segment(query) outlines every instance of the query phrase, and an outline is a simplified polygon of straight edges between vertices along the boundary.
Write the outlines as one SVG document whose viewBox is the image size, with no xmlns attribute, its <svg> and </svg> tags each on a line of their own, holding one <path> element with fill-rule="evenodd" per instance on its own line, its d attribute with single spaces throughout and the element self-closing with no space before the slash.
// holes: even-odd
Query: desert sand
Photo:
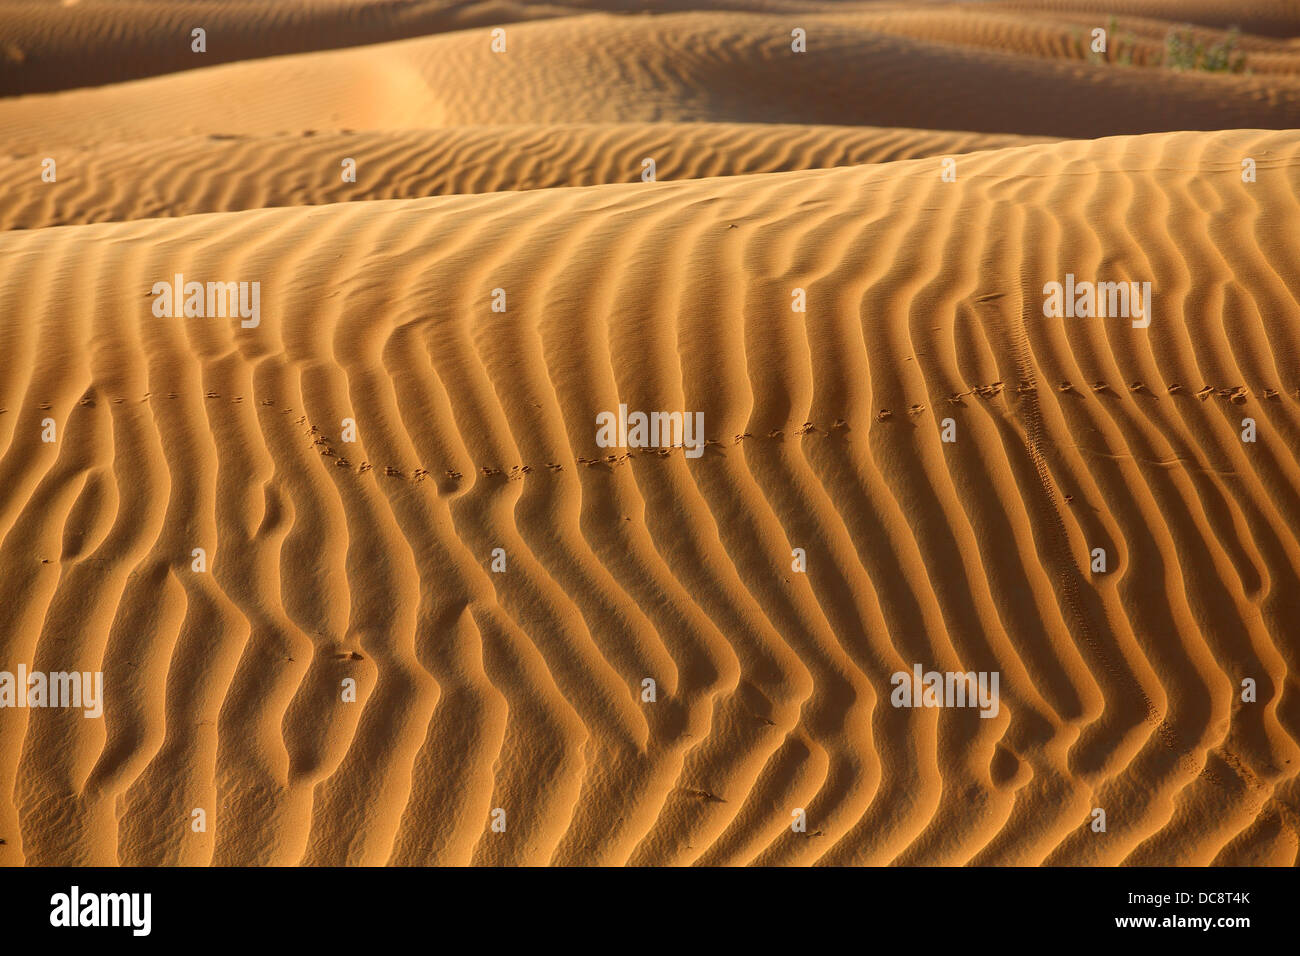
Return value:
<svg viewBox="0 0 1300 956">
<path fill-rule="evenodd" d="M 71 708 L 0 706 L 0 865 L 174 865 L 1288 865 L 1300 862 L 1300 244 L 1300 14 L 1287 2 L 1045 0 L 984 3 L 675 3 L 651 16 L 626 3 L 39 3 L 0 5 L 0 672 L 102 672 L 102 717 Z M 598 446 L 596 417 L 620 407 L 703 412 L 703 449 Z M 997 712 L 893 704 L 893 675 L 913 669 L 999 674 Z M 1146 316 L 1046 316 L 1045 286 L 1066 278 L 1144 283 L 1154 290 Z M 257 316 L 160 314 L 159 291 L 183 281 L 260 284 Z M 1160 62 L 1169 32 L 1187 20 L 1211 44 L 1239 25 L 1246 72 L 1178 71 Z M 207 19 L 209 58 L 188 49 L 194 18 Z M 1088 55 L 1092 27 L 1111 30 L 1111 54 Z M 1115 60 L 1114 35 L 1132 35 L 1132 62 Z"/>
</svg>

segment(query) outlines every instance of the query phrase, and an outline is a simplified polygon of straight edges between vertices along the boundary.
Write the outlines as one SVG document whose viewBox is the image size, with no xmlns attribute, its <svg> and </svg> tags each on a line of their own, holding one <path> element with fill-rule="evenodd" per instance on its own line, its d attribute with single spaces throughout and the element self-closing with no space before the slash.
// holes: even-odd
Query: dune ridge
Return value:
<svg viewBox="0 0 1300 956">
<path fill-rule="evenodd" d="M 872 29 L 870 17 L 851 12 L 803 14 L 812 53 L 792 54 L 788 15 L 698 12 L 636 17 L 594 14 L 519 24 L 509 28 L 507 54 L 493 53 L 485 30 L 462 31 L 349 49 L 253 60 L 104 87 L 0 99 L 0 138 L 9 154 L 50 154 L 51 150 L 199 135 L 273 136 L 312 130 L 430 129 L 454 126 L 589 123 L 727 122 L 889 126 L 1057 137 L 1087 137 L 1196 129 L 1300 127 L 1300 75 L 1225 75 L 1107 66 L 934 42 Z"/>
<path fill-rule="evenodd" d="M 1068 14 L 1087 12 L 1099 15 L 1116 15 L 1155 18 L 1178 23 L 1192 23 L 1221 28 L 1236 26 L 1247 32 L 1258 35 L 1293 38 L 1300 35 L 1300 11 L 1291 0 L 1252 0 L 1248 5 L 1221 0 L 1073 0 L 992 0 L 987 8 L 1037 13 Z"/>
<path fill-rule="evenodd" d="M 397 39 L 597 12 L 635 16 L 692 10 L 699 5 L 693 0 L 658 0 L 651 9 L 635 0 L 383 0 L 193 0 L 0 0 L 0 13 L 7 30 L 0 48 L 0 96 L 102 85 L 242 60 L 366 45 Z M 881 0 L 710 0 L 711 9 L 744 12 L 841 12 L 847 9 L 874 9 Z M 202 26 L 213 40 L 200 60 L 191 49 L 191 29 Z"/>
<path fill-rule="evenodd" d="M 894 128 L 761 124 L 663 123 L 633 124 L 486 127 L 301 134 L 255 137 L 200 137 L 105 146 L 57 154 L 57 183 L 45 183 L 33 175 L 39 155 L 0 157 L 0 179 L 13 184 L 0 213 L 0 229 L 22 229 L 268 207 L 592 185 L 641 180 L 643 158 L 653 157 L 658 181 L 845 166 L 962 153 L 1049 141 L 1043 138 Z M 358 163 L 356 182 L 345 182 L 340 171 L 345 157 Z"/>
<path fill-rule="evenodd" d="M 704 179 L 348 203 L 22 230 L 0 234 L 0 592 L 0 648 L 38 668 L 103 668 L 111 719 L 95 723 L 58 711 L 0 710 L 0 863 L 1289 864 L 1300 860 L 1298 650 L 1289 635 L 1300 612 L 1300 304 L 1300 261 L 1283 225 L 1300 213 L 1300 133 L 1234 129 L 1034 144 L 958 156 L 956 183 L 941 180 L 938 158 Z M 701 458 L 594 446 L 594 415 L 624 402 L 637 409 L 701 408 L 710 444 Z M 999 715 L 891 708 L 890 674 L 914 664 L 1001 672 Z M 1152 280 L 1153 323 L 1043 317 L 1042 285 L 1070 274 Z M 173 275 L 262 282 L 262 323 L 153 317 L 149 288 Z M 337 703 L 342 678 L 358 680 L 359 705 Z M 1238 702 L 1243 677 L 1259 681 L 1259 705 Z M 191 807 L 209 807 L 207 833 L 189 830 Z M 1087 828 L 1092 807 L 1107 809 L 1104 839 Z M 1112 559 L 1105 575 L 1088 571 L 1094 546 Z M 190 571 L 192 548 L 207 548 L 210 572 Z M 1244 415 L 1259 423 L 1257 444 L 1239 440 Z M 1241 182 L 1241 157 L 1258 160 L 1258 182 Z M 807 550 L 807 574 L 791 573 L 791 549 Z M 807 810 L 808 833 L 790 832 L 793 809 Z M 958 442 L 940 443 L 941 419 L 955 420 Z M 342 419 L 356 419 L 358 443 L 341 441 Z M 640 700 L 643 678 L 658 681 L 658 701 Z M 790 311 L 794 288 L 806 290 L 808 313 Z M 488 829 L 496 807 L 510 820 L 505 834 Z M 507 313 L 491 312 L 494 288 L 507 292 Z M 507 572 L 491 571 L 493 548 L 505 548 Z M 46 416 L 63 438 L 40 442 Z"/>
<path fill-rule="evenodd" d="M 1164 59 L 1167 37 L 1172 30 L 1210 45 L 1227 40 L 1229 30 L 1169 18 L 1167 9 L 1163 18 L 1115 16 L 1113 10 L 1088 11 L 1085 4 L 1029 20 L 1020 9 L 1000 10 L 994 5 L 957 4 L 945 6 L 878 7 L 854 21 L 881 33 L 894 34 L 937 43 L 980 48 L 1015 56 L 1033 56 L 1055 60 L 1096 62 L 1099 68 L 1167 68 Z M 1233 35 L 1234 50 L 1244 56 L 1244 63 L 1250 74 L 1295 73 L 1300 69 L 1294 33 L 1282 39 L 1247 33 Z M 1108 49 L 1104 55 L 1091 51 L 1091 30 L 1099 27 L 1108 31 Z"/>
<path fill-rule="evenodd" d="M 233 62 L 359 46 L 467 30 L 484 30 L 532 21 L 556 20 L 586 13 L 611 13 L 626 19 L 698 11 L 697 0 L 662 0 L 649 8 L 632 0 L 580 0 L 453 2 L 446 0 L 278 0 L 274 4 L 249 0 L 0 0 L 5 32 L 0 48 L 0 97 L 105 85 Z M 852 15 L 859 23 L 909 25 L 904 31 L 960 43 L 986 44 L 990 29 L 1008 52 L 1031 52 L 1035 45 L 1026 39 L 1060 33 L 1062 23 L 1104 25 L 1110 17 L 1122 18 L 1124 29 L 1132 29 L 1134 18 L 1147 21 L 1138 31 L 1157 25 L 1190 24 L 1213 30 L 1241 27 L 1246 45 L 1260 47 L 1262 38 L 1279 38 L 1289 43 L 1300 34 L 1300 12 L 1291 0 L 1252 0 L 1249 5 L 1218 0 L 1002 0 L 974 3 L 913 0 L 711 0 L 709 8 L 734 14 L 755 13 L 781 16 L 785 34 L 811 14 Z M 202 26 L 211 39 L 202 55 L 191 50 L 191 30 Z M 1069 53 L 1070 45 L 1056 43 L 1056 53 Z"/>
</svg>

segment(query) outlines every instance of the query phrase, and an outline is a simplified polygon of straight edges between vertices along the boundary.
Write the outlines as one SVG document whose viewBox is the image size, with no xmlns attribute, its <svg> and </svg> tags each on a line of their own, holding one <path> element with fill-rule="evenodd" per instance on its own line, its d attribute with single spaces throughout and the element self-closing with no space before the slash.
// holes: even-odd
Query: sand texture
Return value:
<svg viewBox="0 0 1300 956">
<path fill-rule="evenodd" d="M 103 716 L 70 708 L 0 707 L 0 865 L 1297 865 L 1300 844 L 1300 11 L 1282 0 L 1027 0 L 986 3 L 672 3 L 652 15 L 612 3 L 132 2 L 0 2 L 0 567 L 0 671 L 102 672 Z M 596 417 L 619 408 L 703 412 L 703 450 L 598 445 Z M 1150 319 L 1044 315 L 1045 285 L 1071 277 L 1151 284 Z M 892 674 L 924 670 L 999 674 L 997 710 L 893 705 Z M 157 315 L 156 283 L 259 282 L 258 317 Z M 1240 24 L 1247 73 L 1176 70 L 1160 63 L 1169 30 L 1188 20 L 1212 43 Z M 1134 39 L 1132 64 L 1087 55 L 1088 32 L 1113 16 Z M 206 19 L 211 58 L 188 51 L 194 18 Z M 505 27 L 507 52 L 491 52 L 490 30 Z M 791 51 L 793 28 L 807 29 L 808 53 Z"/>
</svg>

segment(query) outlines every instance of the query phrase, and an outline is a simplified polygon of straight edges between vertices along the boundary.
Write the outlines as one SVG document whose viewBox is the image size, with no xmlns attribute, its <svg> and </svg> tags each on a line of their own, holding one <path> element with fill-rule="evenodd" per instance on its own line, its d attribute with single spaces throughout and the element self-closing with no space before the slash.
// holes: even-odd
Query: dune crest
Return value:
<svg viewBox="0 0 1300 956">
<path fill-rule="evenodd" d="M 1043 138 L 894 128 L 758 124 L 664 123 L 634 124 L 487 127 L 226 137 L 197 136 L 186 139 L 110 145 L 60 154 L 56 166 L 58 189 L 34 176 L 33 156 L 0 157 L 0 179 L 14 184 L 0 213 L 0 230 L 175 216 L 266 207 L 476 193 L 641 181 L 646 156 L 654 159 L 657 181 L 833 167 L 956 154 L 1050 141 Z M 351 159 L 351 182 L 344 177 Z"/>
<path fill-rule="evenodd" d="M 632 17 L 599 13 L 511 25 L 505 53 L 494 53 L 486 27 L 355 48 L 251 60 L 109 86 L 0 100 L 0 139 L 8 153 L 49 155 L 51 150 L 202 135 L 275 136 L 307 129 L 332 131 L 520 124 L 722 122 L 889 126 L 1057 137 L 1089 137 L 1193 129 L 1300 127 L 1300 76 L 1277 71 L 1262 75 L 1128 68 L 929 40 L 876 29 L 872 17 L 853 11 L 799 15 L 810 45 L 806 54 L 793 53 L 791 14 L 695 12 Z"/>
</svg>

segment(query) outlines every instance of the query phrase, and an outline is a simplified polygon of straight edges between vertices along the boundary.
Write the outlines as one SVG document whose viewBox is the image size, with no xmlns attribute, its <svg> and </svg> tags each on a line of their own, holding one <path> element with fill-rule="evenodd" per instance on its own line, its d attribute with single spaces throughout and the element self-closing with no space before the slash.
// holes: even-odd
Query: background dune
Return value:
<svg viewBox="0 0 1300 956">
<path fill-rule="evenodd" d="M 870 127 L 761 124 L 662 123 L 448 128 L 444 130 L 401 130 L 220 138 L 204 136 L 111 145 L 59 154 L 57 190 L 31 176 L 33 155 L 0 157 L 0 177 L 15 184 L 0 212 L 0 228 L 9 229 L 158 217 L 274 206 L 518 190 L 640 181 L 645 156 L 654 157 L 658 181 L 886 162 L 925 156 L 949 156 L 985 149 L 1050 141 L 1038 137 Z M 355 183 L 341 180 L 342 158 L 353 158 L 361 172 Z M 275 175 L 245 175 L 259 168 L 274 169 Z"/>
<path fill-rule="evenodd" d="M 368 130 L 524 123 L 728 122 L 895 126 L 1076 137 L 1187 129 L 1300 127 L 1300 75 L 1209 75 L 1195 71 L 1128 68 L 934 42 L 879 31 L 868 14 L 801 14 L 814 54 L 792 54 L 790 15 L 700 12 L 631 17 L 596 14 L 510 26 L 505 55 L 492 52 L 487 30 L 464 31 L 351 49 L 250 61 L 88 90 L 77 90 L 0 101 L 0 140 L 13 153 L 190 135 L 272 135 L 313 130 Z"/>
<path fill-rule="evenodd" d="M 1024 13 L 1082 13 L 1150 17 L 1178 23 L 1190 23 L 1221 28 L 1236 26 L 1251 34 L 1295 38 L 1300 35 L 1300 11 L 1291 0 L 1252 0 L 1248 3 L 1238 3 L 1231 0 L 994 0 L 989 8 L 1000 7 Z"/>
<path fill-rule="evenodd" d="M 1098 19 L 1092 3 L 738 3 L 640 16 L 621 4 L 223 3 L 38 4 L 0 3 L 10 64 L 0 105 L 0 431 L 0 669 L 104 671 L 104 719 L 64 710 L 0 709 L 0 864 L 1295 865 L 1300 861 L 1300 644 L 1300 365 L 1300 123 L 1291 6 L 1115 2 L 1153 58 L 1168 27 L 1194 16 L 1208 38 L 1239 22 L 1250 73 L 1223 75 L 1093 60 L 1062 38 Z M 1043 286 L 1066 276 L 1152 282 L 1153 323 L 1043 316 Z M 596 447 L 595 416 L 618 407 L 703 411 L 705 452 Z M 1000 673 L 1000 712 L 891 707 L 891 674 L 924 668 Z M 259 281 L 260 320 L 155 317 L 151 288 L 178 273 L 197 281 Z M 230 63 L 124 55 L 162 49 L 197 9 L 234 34 Z M 490 52 L 487 29 L 505 23 L 509 52 Z M 808 28 L 809 53 L 790 53 L 791 26 Z M 357 183 L 340 180 L 341 158 L 358 159 Z"/>
</svg>

